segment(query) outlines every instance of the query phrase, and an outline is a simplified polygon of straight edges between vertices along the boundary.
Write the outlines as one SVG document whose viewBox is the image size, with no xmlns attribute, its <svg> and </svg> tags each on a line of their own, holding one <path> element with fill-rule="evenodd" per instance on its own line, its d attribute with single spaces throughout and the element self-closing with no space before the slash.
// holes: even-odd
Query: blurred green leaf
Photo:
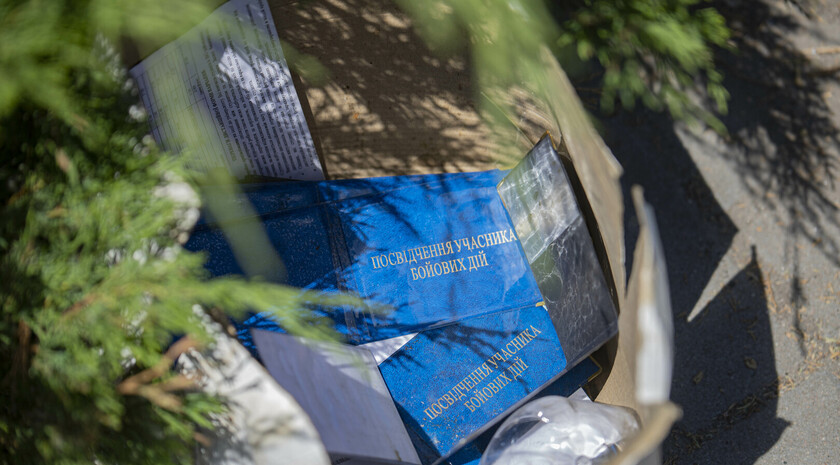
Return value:
<svg viewBox="0 0 840 465">
<path fill-rule="evenodd" d="M 179 156 L 161 152 L 150 139 L 146 123 L 132 118 L 128 109 L 140 102 L 116 49 L 121 40 L 160 44 L 199 22 L 210 10 L 206 1 L 181 2 L 110 0 L 0 0 L 0 148 L 4 159 L 0 189 L 0 377 L 0 463 L 184 463 L 192 461 L 194 429 L 209 426 L 209 414 L 221 411 L 222 401 L 178 385 L 167 350 L 176 334 L 187 335 L 201 346 L 213 340 L 196 309 L 221 309 L 226 315 L 241 316 L 252 310 L 273 312 L 288 332 L 323 339 L 336 338 L 330 321 L 312 308 L 362 303 L 347 296 L 329 296 L 246 278 L 207 279 L 203 256 L 182 250 L 185 212 L 198 206 L 161 195 L 167 185 L 182 184 L 196 192 L 203 177 L 188 168 L 189 148 Z M 127 391 L 123 383 L 139 373 L 152 373 L 140 388 Z M 301 67 L 318 71 L 304 56 L 295 56 Z"/>
</svg>

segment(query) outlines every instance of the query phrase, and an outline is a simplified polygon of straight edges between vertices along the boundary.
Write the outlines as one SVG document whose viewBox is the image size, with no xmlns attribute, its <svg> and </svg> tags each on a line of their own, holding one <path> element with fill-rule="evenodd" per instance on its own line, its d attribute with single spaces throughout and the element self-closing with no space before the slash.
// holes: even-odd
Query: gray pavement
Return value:
<svg viewBox="0 0 840 465">
<path fill-rule="evenodd" d="M 605 139 L 625 168 L 624 188 L 640 183 L 656 211 L 668 263 L 675 320 L 676 363 L 671 397 L 684 408 L 684 415 L 665 444 L 666 464 L 840 464 L 840 212 L 840 114 L 840 86 L 836 81 L 840 64 L 840 3 L 824 1 L 773 2 L 732 0 L 716 4 L 733 30 L 734 53 L 722 53 L 719 58 L 731 96 L 729 114 L 723 119 L 730 133 L 726 138 L 706 130 L 675 125 L 665 116 L 642 110 L 619 113 L 603 119 Z M 629 241 L 634 240 L 632 209 L 628 205 Z"/>
</svg>

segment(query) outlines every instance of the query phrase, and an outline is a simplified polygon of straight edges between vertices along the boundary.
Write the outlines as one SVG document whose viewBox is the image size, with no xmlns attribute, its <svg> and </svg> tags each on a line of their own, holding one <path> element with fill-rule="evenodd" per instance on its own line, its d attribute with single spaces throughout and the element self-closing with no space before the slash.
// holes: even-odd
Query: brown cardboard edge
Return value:
<svg viewBox="0 0 840 465">
<path fill-rule="evenodd" d="M 305 85 L 298 73 L 290 67 L 289 68 L 293 86 L 298 97 L 311 138 L 312 138 L 316 153 L 320 162 L 323 174 L 325 179 L 330 179 L 324 153 L 321 142 L 320 133 L 307 96 Z"/>
<path fill-rule="evenodd" d="M 604 374 L 590 384 L 590 389 L 597 401 L 636 409 L 632 371 L 630 367 L 630 358 L 634 357 L 635 352 L 628 352 L 625 339 L 633 334 L 625 334 L 621 323 L 627 306 L 627 272 L 625 265 L 624 223 L 623 214 L 625 205 L 619 182 L 622 169 L 593 127 L 571 83 L 549 48 L 544 47 L 541 51 L 544 67 L 541 83 L 545 92 L 547 119 L 553 123 L 552 128 L 562 135 L 561 145 L 573 166 L 581 169 L 567 170 L 576 174 L 582 186 L 586 186 L 592 197 L 586 196 L 588 207 L 584 217 L 598 224 L 598 235 L 604 240 L 595 248 L 611 267 L 609 275 L 616 290 L 619 312 L 619 334 L 592 355 L 605 369 Z M 596 215 L 593 206 L 597 206 L 600 210 Z"/>
<path fill-rule="evenodd" d="M 624 300 L 622 304 L 622 312 L 619 317 L 619 334 L 611 343 L 612 354 L 601 354 L 607 356 L 612 355 L 611 374 L 605 378 L 598 400 L 605 403 L 627 407 L 636 411 L 639 415 L 643 428 L 647 418 L 640 410 L 634 395 L 628 397 L 627 392 L 635 393 L 636 382 L 635 377 L 635 363 L 638 309 L 641 291 L 640 276 L 645 261 L 641 259 L 648 251 L 648 235 L 651 233 L 641 217 L 638 237 L 634 247 L 634 256 L 632 269 L 629 274 L 629 279 Z M 634 189 L 634 196 L 638 197 L 641 193 Z M 640 208 L 637 202 L 636 208 Z"/>
<path fill-rule="evenodd" d="M 540 52 L 543 65 L 543 73 L 539 80 L 542 91 L 548 121 L 554 121 L 550 128 L 562 136 L 562 142 L 571 158 L 582 183 L 591 197 L 594 212 L 605 246 L 618 296 L 619 303 L 623 302 L 626 282 L 624 227 L 624 202 L 619 180 L 623 169 L 592 125 L 590 118 L 570 81 L 552 52 L 548 47 L 542 46 Z"/>
</svg>

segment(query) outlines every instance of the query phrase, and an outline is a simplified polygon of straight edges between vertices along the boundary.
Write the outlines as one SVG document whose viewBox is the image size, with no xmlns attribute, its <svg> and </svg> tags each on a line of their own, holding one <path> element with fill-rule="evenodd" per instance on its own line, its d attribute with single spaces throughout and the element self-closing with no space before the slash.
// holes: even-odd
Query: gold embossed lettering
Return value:
<svg viewBox="0 0 840 465">
<path fill-rule="evenodd" d="M 463 399 L 468 398 L 461 404 L 471 412 L 479 408 L 490 399 L 513 381 L 521 377 L 528 366 L 522 358 L 514 355 L 521 350 L 541 333 L 539 329 L 532 325 L 516 335 L 513 339 L 509 340 L 505 347 L 501 348 L 477 367 L 424 410 L 425 415 L 431 420 L 438 418 L 444 411 Z M 431 276 L 439 271 L 427 262 L 424 266 L 417 269 L 418 276 L 424 272 Z M 511 359 L 512 363 L 504 370 L 498 371 L 502 362 L 506 362 Z M 492 379 L 480 386 L 494 370 L 497 374 Z M 455 266 L 456 260 L 450 260 L 450 270 Z M 442 264 L 440 270 L 444 269 Z"/>
<path fill-rule="evenodd" d="M 465 402 L 464 403 L 463 405 L 468 408 L 468 410 L 473 413 L 478 406 L 478 405 L 473 404 L 473 399 L 475 398 L 471 398 Z"/>
</svg>

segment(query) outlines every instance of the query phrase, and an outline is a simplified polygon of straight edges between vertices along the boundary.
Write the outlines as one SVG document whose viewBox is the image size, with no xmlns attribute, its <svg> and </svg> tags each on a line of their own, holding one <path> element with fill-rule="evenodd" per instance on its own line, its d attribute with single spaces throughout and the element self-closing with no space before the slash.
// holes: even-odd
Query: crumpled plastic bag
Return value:
<svg viewBox="0 0 840 465">
<path fill-rule="evenodd" d="M 584 465 L 605 463 L 619 451 L 625 442 L 639 430 L 639 422 L 631 409 L 581 400 L 569 399 L 557 396 L 549 396 L 528 403 L 511 415 L 496 432 L 482 458 L 479 465 Z"/>
</svg>

